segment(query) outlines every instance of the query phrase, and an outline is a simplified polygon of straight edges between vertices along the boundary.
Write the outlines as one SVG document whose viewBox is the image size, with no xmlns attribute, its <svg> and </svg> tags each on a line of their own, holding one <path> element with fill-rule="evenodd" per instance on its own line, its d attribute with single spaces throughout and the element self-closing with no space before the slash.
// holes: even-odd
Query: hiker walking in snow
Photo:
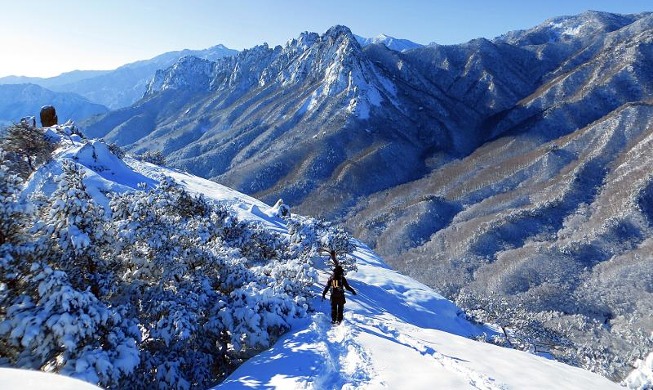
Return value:
<svg viewBox="0 0 653 390">
<path fill-rule="evenodd" d="M 354 295 L 356 295 L 356 291 L 350 287 L 344 275 L 344 270 L 338 263 L 335 257 L 335 251 L 331 251 L 331 257 L 336 266 L 325 287 L 322 294 L 322 298 L 324 301 L 327 291 L 331 290 L 330 301 L 331 299 L 331 312 L 332 324 L 340 324 L 343 319 L 345 299 L 345 289 L 349 290 Z"/>
</svg>

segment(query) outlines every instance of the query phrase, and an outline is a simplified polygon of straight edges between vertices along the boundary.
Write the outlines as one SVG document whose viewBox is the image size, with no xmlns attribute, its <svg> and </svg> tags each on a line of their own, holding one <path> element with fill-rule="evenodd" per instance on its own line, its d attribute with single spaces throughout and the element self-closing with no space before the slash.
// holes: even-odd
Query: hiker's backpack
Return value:
<svg viewBox="0 0 653 390">
<path fill-rule="evenodd" d="M 331 281 L 331 292 L 332 296 L 344 296 L 344 289 L 343 280 L 342 276 L 337 278 L 333 278 Z"/>
</svg>

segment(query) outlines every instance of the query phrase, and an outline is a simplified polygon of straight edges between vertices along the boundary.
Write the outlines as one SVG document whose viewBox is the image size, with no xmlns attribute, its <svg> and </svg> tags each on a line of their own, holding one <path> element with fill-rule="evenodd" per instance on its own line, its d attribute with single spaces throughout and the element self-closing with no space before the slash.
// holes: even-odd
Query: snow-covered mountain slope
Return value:
<svg viewBox="0 0 653 390">
<path fill-rule="evenodd" d="M 459 308 L 426 286 L 387 267 L 379 256 L 357 240 L 354 249 L 346 258 L 348 263 L 355 261 L 357 270 L 346 275 L 358 294 L 348 298 L 344 323 L 334 328 L 328 321 L 329 303 L 320 300 L 319 294 L 330 270 L 324 258 L 316 259 L 312 264 L 319 272 L 318 282 L 312 287 L 315 297 L 308 303 L 308 314 L 292 320 L 290 329 L 267 350 L 251 358 L 216 388 L 304 388 L 431 389 L 435 387 L 450 388 L 511 389 L 535 388 L 600 389 L 619 388 L 617 384 L 595 374 L 538 356 L 473 340 L 483 334 L 495 334 L 495 330 L 468 321 Z M 287 220 L 280 217 L 278 206 L 272 207 L 217 183 L 182 172 L 118 156 L 103 142 L 83 140 L 73 135 L 61 143 L 53 161 L 43 166 L 31 176 L 23 196 L 40 191 L 55 194 L 53 179 L 67 164 L 74 163 L 84 171 L 83 186 L 66 189 L 65 194 L 73 194 L 81 189 L 105 209 L 121 194 L 155 188 L 166 176 L 193 194 L 228 205 L 242 221 L 255 221 L 267 230 L 289 237 L 292 230 Z M 78 249 L 88 247 L 92 234 L 80 215 L 65 222 L 76 224 L 66 230 L 74 247 Z M 59 305 L 55 309 L 64 311 L 47 321 L 60 324 L 64 317 L 70 332 L 65 340 L 68 348 L 75 343 L 73 331 L 79 303 Z M 110 362 L 101 357 L 96 369 L 105 377 L 113 377 L 113 373 L 139 361 L 135 356 L 124 356 L 126 344 L 117 360 Z M 169 361 L 150 374 L 158 376 L 164 366 L 168 371 L 161 383 L 184 386 L 173 374 L 181 350 L 169 356 Z M 165 332 L 180 331 L 182 341 L 190 337 L 183 311 L 193 309 L 183 306 L 175 310 L 175 326 Z M 91 353 L 92 359 L 79 359 L 67 373 L 92 380 L 87 371 L 98 356 Z M 21 373 L 22 389 L 40 388 L 42 382 L 38 373 Z M 18 379 L 15 371 L 0 370 L 0 383 L 14 385 Z M 91 202 L 82 196 L 70 204 L 83 205 L 84 219 L 92 214 Z M 137 207 L 132 209 L 138 223 L 130 226 L 135 229 L 151 220 Z M 141 312 L 170 302 L 171 296 L 159 302 L 141 301 Z M 14 307 L 0 319 L 0 333 L 7 337 L 7 325 Z M 171 287 L 179 295 L 183 279 L 176 272 Z M 22 342 L 40 337 L 33 323 Z M 92 336 L 86 335 L 84 352 L 93 348 Z M 141 230 L 115 232 L 119 235 L 141 235 Z M 144 273 L 151 265 L 146 262 L 137 267 L 137 273 Z M 53 385 L 63 384 L 82 389 L 64 380 L 53 380 Z M 138 257 L 139 250 L 135 248 L 126 257 Z M 231 294 L 236 297 L 247 292 L 239 289 Z M 83 311 L 84 323 L 93 321 Z M 165 317 L 157 317 L 158 322 L 165 326 Z M 43 295 L 46 289 L 42 283 L 38 293 Z M 149 201 L 156 201 L 156 195 L 150 192 Z M 67 203 L 55 201 L 55 209 Z M 270 268 L 268 279 L 277 272 Z M 160 352 L 164 354 L 173 347 L 168 346 Z M 153 327 L 148 338 L 156 337 Z M 161 244 L 149 243 L 163 251 Z M 246 306 L 238 310 L 250 310 L 254 307 Z M 15 332 L 19 335 L 24 329 L 19 327 Z M 141 383 L 142 379 L 135 378 L 133 383 Z M 170 248 L 177 253 L 182 248 Z M 54 208 L 48 215 L 56 215 Z M 120 333 L 111 333 L 113 339 Z M 193 359 L 193 365 L 202 364 Z"/>
<path fill-rule="evenodd" d="M 4 390 L 35 390 L 39 389 L 60 390 L 99 390 L 99 388 L 83 381 L 60 375 L 35 371 L 5 368 L 0 368 L 0 381 Z"/>
<path fill-rule="evenodd" d="M 370 45 L 362 48 L 348 28 L 337 25 L 323 34 L 305 33 L 281 47 L 271 48 L 263 45 L 216 62 L 186 58 L 164 71 L 158 72 L 145 98 L 133 106 L 84 125 L 89 135 L 114 141 L 132 150 L 157 149 L 165 154 L 170 164 L 201 176 L 219 180 L 235 188 L 269 201 L 279 197 L 309 213 L 322 216 L 340 215 L 352 204 L 341 199 L 353 201 L 374 191 L 380 191 L 419 177 L 429 170 L 430 165 L 470 151 L 479 144 L 484 136 L 470 132 L 480 119 L 477 107 L 490 105 L 496 109 L 508 108 L 530 90 L 528 78 L 520 75 L 522 66 L 507 66 L 504 61 L 508 54 L 488 41 L 474 42 L 459 50 L 444 51 L 444 60 L 438 49 L 428 48 L 411 50 L 405 53 L 390 50 L 382 45 Z M 430 62 L 432 57 L 450 63 L 456 59 L 455 68 L 447 77 L 438 73 Z M 484 81 L 471 84 L 472 78 L 485 74 Z M 495 93 L 489 95 L 484 92 L 489 84 L 494 85 Z M 459 58 L 474 54 L 468 65 Z M 506 98 L 494 98 L 504 91 Z M 461 101 L 477 106 L 473 110 Z M 343 194 L 333 198 L 334 191 Z"/>
<path fill-rule="evenodd" d="M 362 47 L 372 44 L 381 44 L 392 50 L 401 51 L 411 50 L 417 48 L 424 46 L 406 39 L 400 39 L 389 36 L 385 34 L 381 34 L 377 36 L 372 38 L 366 38 L 356 35 L 354 36 Z"/>
<path fill-rule="evenodd" d="M 553 43 L 570 42 L 577 38 L 586 39 L 591 39 L 597 35 L 607 33 L 618 30 L 640 19 L 643 15 L 623 15 L 592 11 L 588 11 L 578 15 L 568 16 L 561 16 L 552 18 L 533 28 L 524 30 L 511 31 L 497 38 L 499 40 L 514 44 L 521 46 L 530 45 L 539 45 Z"/>
<path fill-rule="evenodd" d="M 616 389 L 621 387 L 598 375 L 535 355 L 476 341 L 470 338 L 484 330 L 463 319 L 460 309 L 426 286 L 389 269 L 378 256 L 362 244 L 353 254 L 359 270 L 347 275 L 350 284 L 357 292 L 357 296 L 348 296 L 345 308 L 345 319 L 340 326 L 331 326 L 328 301 L 315 301 L 318 311 L 296 326 L 270 349 L 250 359 L 215 389 L 250 389 L 267 388 L 290 389 L 504 389 Z M 320 280 L 325 282 L 329 275 L 322 273 Z"/>
</svg>

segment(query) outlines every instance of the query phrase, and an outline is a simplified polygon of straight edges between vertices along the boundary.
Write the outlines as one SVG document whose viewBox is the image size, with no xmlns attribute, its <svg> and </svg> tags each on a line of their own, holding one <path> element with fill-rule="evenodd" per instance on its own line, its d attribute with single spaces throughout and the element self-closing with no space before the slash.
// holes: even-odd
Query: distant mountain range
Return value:
<svg viewBox="0 0 653 390">
<path fill-rule="evenodd" d="M 78 70 L 47 78 L 18 76 L 0 77 L 0 88 L 6 94 L 18 94 L 19 99 L 8 99 L 0 100 L 0 124 L 5 125 L 17 121 L 25 115 L 36 115 L 42 105 L 56 103 L 65 118 L 73 119 L 78 121 L 92 115 L 129 106 L 141 99 L 145 93 L 149 82 L 158 70 L 170 67 L 182 57 L 191 56 L 213 61 L 223 57 L 238 54 L 237 50 L 228 49 L 223 45 L 217 45 L 207 49 L 174 51 L 162 54 L 151 59 L 139 61 L 122 66 L 114 70 Z M 385 35 L 380 35 L 374 38 L 356 37 L 362 45 L 381 43 L 394 50 L 406 50 L 422 46 L 404 39 L 398 39 Z M 16 85 L 23 83 L 22 87 L 5 87 L 2 85 Z M 36 85 L 44 89 L 35 95 Z M 89 102 L 88 107 L 81 108 L 85 99 Z M 38 96 L 34 102 L 28 98 Z M 107 109 L 99 107 L 104 105 Z"/>
<path fill-rule="evenodd" d="M 115 109 L 131 105 L 143 97 L 148 83 L 158 69 L 164 69 L 170 66 L 184 56 L 191 56 L 213 60 L 236 54 L 236 50 L 229 49 L 222 45 L 218 45 L 207 49 L 199 50 L 184 50 L 165 53 L 148 60 L 139 61 L 122 66 L 114 70 L 106 71 L 76 71 L 65 73 L 56 77 L 46 78 L 22 77 L 12 76 L 0 78 L 0 84 L 36 84 L 55 92 L 75 93 L 94 103 L 103 105 L 111 109 Z"/>
<path fill-rule="evenodd" d="M 400 39 L 389 36 L 385 34 L 381 34 L 373 38 L 366 38 L 356 35 L 355 36 L 356 39 L 362 47 L 364 47 L 373 44 L 381 44 L 392 50 L 399 51 L 405 51 L 417 48 L 423 47 L 423 45 L 404 39 Z"/>
<path fill-rule="evenodd" d="M 24 117 L 33 115 L 40 126 L 39 114 L 41 107 L 45 105 L 54 105 L 56 109 L 59 120 L 62 123 L 68 120 L 80 121 L 94 115 L 107 113 L 109 109 L 102 105 L 90 102 L 88 99 L 74 93 L 54 92 L 34 84 L 10 84 L 6 85 L 0 85 L 0 126 L 6 126 L 13 123 L 17 123 Z"/>
</svg>

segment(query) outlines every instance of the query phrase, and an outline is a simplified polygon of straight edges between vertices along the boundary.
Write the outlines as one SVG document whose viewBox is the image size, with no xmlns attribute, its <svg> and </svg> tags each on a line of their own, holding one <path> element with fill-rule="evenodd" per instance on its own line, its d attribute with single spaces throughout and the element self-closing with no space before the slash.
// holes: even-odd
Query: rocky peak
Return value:
<svg viewBox="0 0 653 390">
<path fill-rule="evenodd" d="M 348 27 L 342 26 L 333 26 L 321 36 L 315 33 L 305 32 L 295 39 L 290 40 L 283 48 L 279 46 L 272 49 L 266 44 L 244 50 L 233 57 L 220 59 L 216 63 L 194 57 L 184 57 L 168 69 L 158 71 L 148 87 L 146 95 L 173 88 L 212 89 L 234 88 L 244 90 L 256 85 L 263 86 L 273 82 L 280 82 L 284 84 L 324 79 L 326 71 L 332 75 L 341 71 L 348 73 L 351 65 L 359 61 L 353 57 L 359 57 L 363 50 Z"/>
<path fill-rule="evenodd" d="M 278 66 L 279 72 L 275 81 L 285 86 L 302 83 L 309 83 L 313 91 L 305 106 L 305 110 L 313 110 L 323 105 L 328 99 L 336 97 L 344 101 L 349 111 L 363 118 L 367 117 L 371 106 L 378 106 L 383 99 L 384 94 L 394 94 L 393 84 L 381 76 L 376 68 L 364 54 L 361 46 L 348 27 L 342 26 L 334 26 L 320 36 L 314 34 L 304 33 L 296 40 L 290 41 L 280 57 L 287 61 L 283 66 Z"/>
<path fill-rule="evenodd" d="M 327 39 L 339 40 L 340 39 L 352 41 L 356 41 L 353 34 L 349 28 L 345 26 L 341 25 L 337 25 L 328 29 L 325 33 L 322 38 Z"/>
<path fill-rule="evenodd" d="M 300 49 L 304 50 L 313 45 L 317 42 L 320 38 L 319 34 L 312 32 L 306 32 L 301 33 L 297 39 L 293 39 L 289 41 L 286 45 L 286 50 L 291 50 Z"/>
<path fill-rule="evenodd" d="M 192 56 L 187 56 L 182 58 L 169 68 L 165 70 L 158 70 L 152 80 L 148 85 L 146 96 L 168 89 L 182 89 L 197 91 L 208 89 L 213 69 L 214 62 L 196 57 Z"/>
</svg>

